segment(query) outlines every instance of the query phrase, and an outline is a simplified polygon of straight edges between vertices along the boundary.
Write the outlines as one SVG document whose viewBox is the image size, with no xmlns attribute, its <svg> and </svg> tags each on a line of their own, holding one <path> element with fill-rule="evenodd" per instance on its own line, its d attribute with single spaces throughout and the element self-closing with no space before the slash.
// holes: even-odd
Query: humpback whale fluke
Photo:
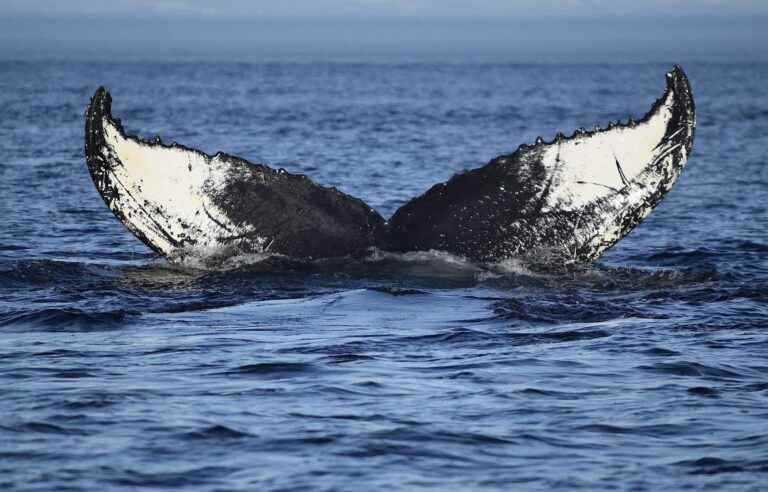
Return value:
<svg viewBox="0 0 768 492">
<path fill-rule="evenodd" d="M 107 205 L 121 222 L 143 242 L 157 253 L 174 257 L 193 251 L 202 254 L 220 254 L 224 251 L 255 253 L 274 253 L 297 257 L 330 257 L 362 254 L 382 240 L 385 222 L 378 213 L 361 201 L 334 189 L 317 185 L 305 176 L 290 173 L 221 153 L 212 156 L 177 144 L 165 145 L 158 140 L 146 141 L 126 134 L 121 125 L 111 114 L 111 95 L 103 88 L 99 88 L 86 109 L 85 151 L 88 167 L 96 187 Z"/>
<path fill-rule="evenodd" d="M 390 220 L 387 248 L 398 251 L 437 249 L 483 261 L 492 261 L 544 251 L 580 261 L 594 260 L 640 223 L 662 199 L 678 178 L 692 149 L 695 126 L 695 108 L 688 80 L 680 66 L 676 66 L 667 76 L 667 89 L 643 119 L 592 131 L 578 130 L 571 138 L 559 136 L 548 143 L 539 138 L 533 146 L 521 145 L 514 154 L 497 157 L 484 167 L 456 175 L 446 183 L 437 184 L 424 194 L 401 207 Z"/>
<path fill-rule="evenodd" d="M 522 145 L 512 154 L 498 157 L 480 168 L 459 174 L 403 205 L 388 222 L 366 204 L 333 188 L 321 187 L 305 177 L 221 153 L 212 156 L 180 145 L 143 140 L 126 134 L 119 121 L 111 116 L 111 95 L 99 87 L 86 110 L 85 155 L 91 176 L 104 201 L 123 224 L 154 251 L 173 258 L 191 251 L 204 256 L 226 252 L 271 253 L 303 258 L 337 257 L 363 254 L 372 247 L 393 251 L 440 250 L 480 261 L 497 261 L 547 252 L 573 261 L 592 261 L 636 227 L 662 199 L 677 180 L 692 149 L 695 126 L 695 108 L 688 79 L 678 65 L 667 76 L 667 89 L 642 120 L 610 124 L 607 129 L 578 130 L 568 137 L 560 133 L 549 143 L 540 138 L 532 145 Z"/>
</svg>

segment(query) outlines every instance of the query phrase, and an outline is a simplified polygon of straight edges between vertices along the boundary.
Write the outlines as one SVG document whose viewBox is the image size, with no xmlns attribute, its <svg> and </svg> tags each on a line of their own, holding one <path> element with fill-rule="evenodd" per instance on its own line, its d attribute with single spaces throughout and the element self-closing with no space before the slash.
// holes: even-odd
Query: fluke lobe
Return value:
<svg viewBox="0 0 768 492">
<path fill-rule="evenodd" d="M 688 79 L 678 65 L 667 76 L 667 89 L 641 121 L 614 124 L 592 131 L 578 130 L 569 137 L 559 134 L 549 143 L 540 138 L 532 145 L 521 145 L 513 154 L 497 157 L 485 166 L 458 174 L 402 206 L 388 222 L 362 201 L 334 189 L 320 186 L 305 177 L 221 153 L 212 156 L 183 146 L 143 140 L 125 133 L 119 121 L 111 116 L 111 97 L 104 88 L 98 88 L 86 111 L 85 154 L 91 176 L 104 201 L 122 223 L 151 249 L 174 260 L 192 253 L 203 257 L 242 253 L 280 254 L 300 258 L 316 258 L 364 255 L 372 247 L 393 251 L 440 250 L 479 261 L 491 262 L 546 254 L 570 261 L 593 261 L 641 222 L 673 187 L 691 153 L 695 129 L 695 108 Z"/>
</svg>

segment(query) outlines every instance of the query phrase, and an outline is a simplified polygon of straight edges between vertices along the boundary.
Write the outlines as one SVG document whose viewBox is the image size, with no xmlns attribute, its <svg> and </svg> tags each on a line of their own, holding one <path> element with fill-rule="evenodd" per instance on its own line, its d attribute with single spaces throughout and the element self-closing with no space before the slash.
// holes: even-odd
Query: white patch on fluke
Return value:
<svg viewBox="0 0 768 492">
<path fill-rule="evenodd" d="M 544 212 L 552 209 L 565 210 L 577 210 L 600 198 L 609 196 L 619 190 L 624 190 L 627 184 L 638 178 L 664 149 L 658 146 L 663 139 L 672 116 L 672 109 L 674 102 L 674 93 L 670 91 L 663 104 L 649 120 L 633 127 L 620 126 L 606 132 L 601 132 L 588 136 L 578 136 L 573 139 L 551 144 L 546 150 L 541 160 L 543 165 L 556 177 L 550 190 Z"/>
<path fill-rule="evenodd" d="M 108 168 L 111 180 L 117 189 L 117 196 L 109 203 L 112 210 L 123 214 L 127 226 L 143 235 L 165 255 L 179 254 L 181 250 L 214 251 L 224 246 L 230 246 L 240 237 L 255 232 L 252 226 L 237 226 L 213 201 L 210 192 L 223 189 L 228 179 L 237 179 L 243 172 L 224 159 L 221 154 L 210 157 L 198 152 L 178 147 L 168 147 L 143 143 L 131 138 L 125 138 L 109 118 L 104 117 L 102 121 L 105 146 L 100 150 L 104 158 L 111 164 Z M 257 243 L 266 243 L 266 239 L 258 238 Z"/>
<path fill-rule="evenodd" d="M 574 260 L 579 259 L 576 251 L 589 251 L 587 259 L 596 259 L 644 219 L 673 186 L 686 164 L 695 126 L 695 117 L 689 92 L 680 95 L 677 90 L 690 91 L 687 86 L 682 87 L 681 73 L 667 73 L 669 89 L 647 117 L 639 123 L 612 126 L 605 130 L 577 134 L 571 138 L 558 138 L 542 147 L 540 161 L 551 184 L 543 191 L 546 199 L 541 213 L 572 212 L 578 215 L 562 245 L 564 252 Z M 679 128 L 670 127 L 677 115 Z"/>
</svg>

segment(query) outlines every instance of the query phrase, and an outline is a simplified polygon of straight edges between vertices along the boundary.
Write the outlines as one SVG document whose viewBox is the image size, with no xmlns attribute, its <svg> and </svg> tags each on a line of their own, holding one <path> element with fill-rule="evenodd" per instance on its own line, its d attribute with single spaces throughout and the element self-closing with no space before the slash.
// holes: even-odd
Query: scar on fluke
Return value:
<svg viewBox="0 0 768 492">
<path fill-rule="evenodd" d="M 618 159 L 614 154 L 615 163 L 623 185 L 623 189 L 629 186 L 629 182 L 625 175 L 620 163 Z"/>
<path fill-rule="evenodd" d="M 112 117 L 112 98 L 105 88 L 98 88 L 86 111 L 85 138 L 86 161 L 95 186 L 116 217 L 147 246 L 173 260 L 191 253 L 202 255 L 265 253 L 304 258 L 364 256 L 373 248 L 397 252 L 440 250 L 481 262 L 493 262 L 515 257 L 560 256 L 577 261 L 593 261 L 640 223 L 672 188 L 691 154 L 695 130 L 695 108 L 688 79 L 678 65 L 666 76 L 666 90 L 642 119 L 616 123 L 589 132 L 582 127 L 569 136 L 559 133 L 549 143 L 539 136 L 533 145 L 522 144 L 512 153 L 492 159 L 487 165 L 456 175 L 404 204 L 387 220 L 361 200 L 333 188 L 318 185 L 305 176 L 222 153 L 211 155 L 176 143 L 166 144 L 160 139 L 144 140 L 126 133 L 118 119 Z"/>
</svg>

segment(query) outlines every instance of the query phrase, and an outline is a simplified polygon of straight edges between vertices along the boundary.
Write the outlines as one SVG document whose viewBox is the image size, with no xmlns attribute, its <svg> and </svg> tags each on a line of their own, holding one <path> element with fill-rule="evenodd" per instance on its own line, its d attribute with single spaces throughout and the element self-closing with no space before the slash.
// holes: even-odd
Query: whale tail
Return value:
<svg viewBox="0 0 768 492">
<path fill-rule="evenodd" d="M 397 210 L 389 223 L 387 249 L 398 251 L 437 249 L 484 261 L 496 261 L 511 257 L 553 253 L 567 260 L 589 261 L 597 258 L 640 223 L 659 203 L 677 180 L 692 150 L 695 128 L 695 107 L 689 82 L 681 67 L 676 66 L 667 75 L 667 89 L 641 121 L 611 124 L 606 128 L 593 131 L 578 130 L 568 137 L 559 134 L 549 143 L 540 138 L 534 145 L 521 145 L 513 154 L 498 157 L 483 167 L 456 175 L 447 182 L 438 184 Z"/>
<path fill-rule="evenodd" d="M 145 244 L 160 254 L 175 258 L 189 251 L 204 255 L 215 255 L 225 251 L 279 254 L 304 258 L 338 257 L 364 254 L 371 246 L 394 251 L 440 250 L 483 262 L 548 253 L 575 261 L 593 261 L 640 223 L 667 194 L 680 175 L 692 149 L 695 127 L 695 107 L 688 80 L 680 66 L 667 73 L 667 88 L 643 119 L 592 131 L 578 130 L 568 137 L 559 134 L 550 142 L 539 139 L 532 145 L 522 145 L 512 154 L 498 157 L 480 168 L 456 175 L 446 183 L 441 183 L 399 208 L 387 224 L 368 204 L 335 189 L 319 186 L 303 175 L 293 174 L 222 153 L 211 155 L 180 145 L 145 140 L 125 134 L 120 122 L 112 117 L 110 94 L 99 87 L 86 110 L 85 151 L 87 164 L 97 190 L 118 219 Z"/>
<path fill-rule="evenodd" d="M 165 145 L 158 141 L 147 141 L 126 134 L 119 121 L 111 117 L 111 95 L 102 87 L 97 90 L 86 110 L 85 141 L 85 156 L 93 182 L 105 202 L 115 215 L 134 235 L 157 253 L 175 257 L 191 250 L 214 255 L 223 250 L 252 253 L 273 253 L 299 257 L 327 257 L 364 254 L 368 248 L 379 243 L 384 229 L 384 221 L 378 213 L 361 201 L 337 190 L 316 185 L 304 175 L 290 173 L 221 153 L 212 156 L 177 144 Z"/>
</svg>

